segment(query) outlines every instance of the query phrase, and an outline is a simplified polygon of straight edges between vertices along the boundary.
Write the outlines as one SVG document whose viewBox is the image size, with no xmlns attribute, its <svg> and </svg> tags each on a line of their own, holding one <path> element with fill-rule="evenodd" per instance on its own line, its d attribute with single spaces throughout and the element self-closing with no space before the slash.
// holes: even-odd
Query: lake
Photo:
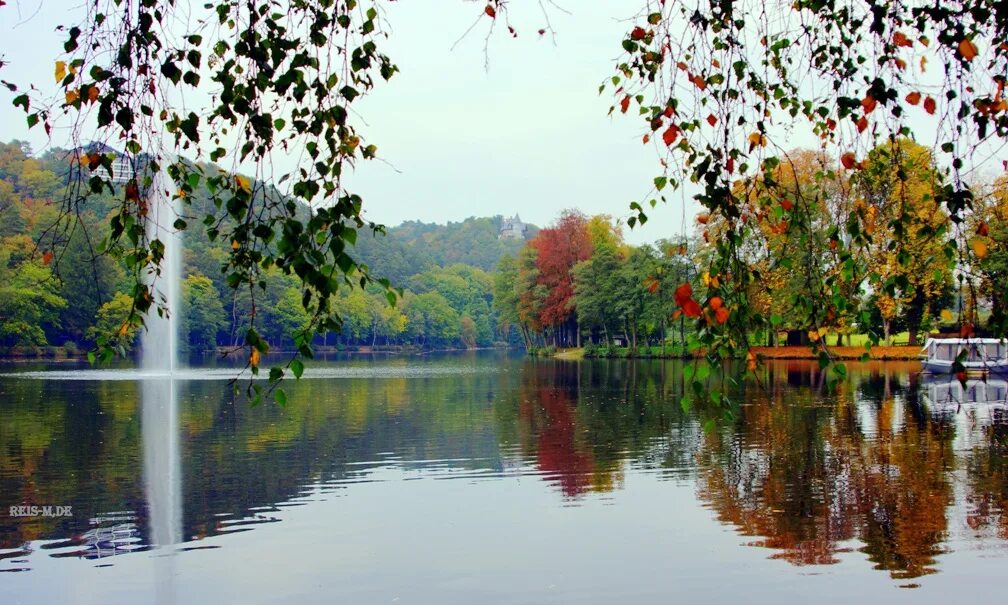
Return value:
<svg viewBox="0 0 1008 605">
<path fill-rule="evenodd" d="M 759 378 L 728 388 L 740 405 L 732 410 L 682 408 L 682 362 L 605 360 L 573 362 L 534 360 L 499 351 L 431 356 L 338 358 L 314 363 L 301 381 L 287 384 L 288 406 L 236 404 L 227 369 L 207 367 L 185 371 L 177 381 L 141 378 L 129 371 L 21 364 L 0 365 L 0 588 L 0 603 L 637 603 L 679 600 L 713 603 L 870 602 L 947 603 L 967 593 L 979 601 L 1000 599 L 1008 549 L 1008 416 L 1004 404 L 969 404 L 978 388 L 1003 398 L 995 386 L 971 384 L 968 392 L 922 380 L 917 363 L 848 364 L 848 377 L 836 393 L 824 393 L 820 372 L 809 362 L 774 362 L 759 370 Z M 68 516 L 10 515 L 29 505 L 71 507 Z"/>
</svg>

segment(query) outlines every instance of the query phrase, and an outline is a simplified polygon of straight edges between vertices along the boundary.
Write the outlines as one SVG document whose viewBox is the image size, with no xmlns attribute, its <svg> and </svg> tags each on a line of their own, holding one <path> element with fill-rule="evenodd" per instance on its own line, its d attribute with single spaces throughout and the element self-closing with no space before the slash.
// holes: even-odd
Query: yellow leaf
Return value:
<svg viewBox="0 0 1008 605">
<path fill-rule="evenodd" d="M 237 250 L 240 246 L 239 242 L 235 239 L 236 240 L 232 240 L 231 245 L 232 249 Z"/>
<path fill-rule="evenodd" d="M 811 329 L 813 330 L 809 330 L 808 335 L 809 339 L 813 342 L 817 342 L 820 338 L 820 334 L 818 330 L 816 329 Z"/>
<path fill-rule="evenodd" d="M 943 309 L 940 314 L 941 318 L 944 322 L 951 322 L 954 320 L 954 316 L 952 312 L 948 309 Z"/>
<path fill-rule="evenodd" d="M 66 74 L 66 63 L 63 61 L 57 61 L 55 64 L 55 70 L 54 74 L 56 82 L 61 82 L 65 78 Z"/>
<path fill-rule="evenodd" d="M 250 193 L 251 191 L 251 184 L 249 179 L 241 175 L 235 175 L 234 179 L 237 186 L 243 190 Z"/>
<path fill-rule="evenodd" d="M 971 245 L 973 251 L 977 258 L 982 259 L 987 256 L 988 248 L 986 243 L 981 239 L 977 238 L 977 239 L 972 240 Z"/>
<path fill-rule="evenodd" d="M 252 367 L 258 367 L 260 359 L 260 354 L 258 350 L 253 348 L 250 357 L 250 363 Z"/>
<path fill-rule="evenodd" d="M 65 95 L 65 100 L 67 105 L 71 105 L 75 103 L 79 99 L 79 95 L 78 91 L 74 90 L 68 90 Z"/>
</svg>

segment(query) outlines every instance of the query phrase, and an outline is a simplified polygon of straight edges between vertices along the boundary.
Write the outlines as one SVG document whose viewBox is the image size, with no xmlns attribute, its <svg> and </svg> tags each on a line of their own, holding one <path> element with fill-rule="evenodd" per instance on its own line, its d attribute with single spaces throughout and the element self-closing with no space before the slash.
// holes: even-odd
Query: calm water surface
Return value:
<svg viewBox="0 0 1008 605">
<path fill-rule="evenodd" d="M 716 603 L 865 602 L 948 603 L 964 595 L 1000 603 L 1008 549 L 1008 416 L 1000 384 L 971 384 L 966 391 L 922 381 L 914 364 L 852 365 L 839 394 L 822 394 L 821 377 L 812 365 L 788 361 L 768 366 L 758 381 L 733 388 L 740 405 L 728 421 L 719 410 L 681 409 L 682 365 L 677 362 L 559 362 L 485 353 L 436 357 L 338 360 L 316 365 L 306 379 L 287 385 L 288 407 L 234 403 L 225 370 L 193 369 L 174 382 L 118 371 L 84 372 L 19 365 L 0 366 L 0 484 L 0 603 L 639 603 L 676 600 Z M 69 518 L 12 517 L 11 505 L 71 505 Z"/>
</svg>

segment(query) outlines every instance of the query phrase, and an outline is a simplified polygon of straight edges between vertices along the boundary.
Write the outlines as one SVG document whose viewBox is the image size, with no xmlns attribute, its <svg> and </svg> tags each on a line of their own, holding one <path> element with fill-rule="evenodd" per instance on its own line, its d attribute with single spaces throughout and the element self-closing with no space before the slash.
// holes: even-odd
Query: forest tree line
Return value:
<svg viewBox="0 0 1008 605">
<path fill-rule="evenodd" d="M 731 302 L 707 294 L 723 277 L 699 271 L 729 226 L 702 213 L 681 237 L 635 247 L 625 242 L 619 220 L 567 211 L 545 230 L 531 229 L 529 241 L 497 238 L 502 217 L 472 218 L 442 226 L 409 221 L 382 234 L 359 233 L 353 255 L 376 275 L 388 277 L 402 293 L 391 306 L 383 288 L 345 288 L 336 303 L 344 324 L 339 332 L 322 335 L 317 344 L 344 347 L 410 345 L 429 348 L 476 347 L 522 343 L 527 347 L 661 347 L 662 352 L 686 350 L 690 337 L 707 324 L 724 323 L 733 313 Z M 944 180 L 929 150 L 906 140 L 874 148 L 854 177 L 847 177 L 847 157 L 837 162 L 816 151 L 796 150 L 776 169 L 774 195 L 759 181 L 737 182 L 732 195 L 749 198 L 751 211 L 737 218 L 754 228 L 739 261 L 762 276 L 748 296 L 751 307 L 769 316 L 776 329 L 750 335 L 750 344 L 777 344 L 786 332 L 788 344 L 803 344 L 832 333 L 839 343 L 855 334 L 875 333 L 886 342 L 899 331 L 913 344 L 924 333 L 966 323 L 979 329 L 1003 311 L 1008 281 L 1008 180 L 1004 175 L 976 188 L 985 192 L 957 233 L 943 231 L 948 211 L 936 199 Z M 0 144 L 0 348 L 62 346 L 68 349 L 90 349 L 98 335 L 116 333 L 130 309 L 129 281 L 121 260 L 97 253 L 110 214 L 121 201 L 115 195 L 92 196 L 58 250 L 36 250 L 35 241 L 55 220 L 68 179 L 66 152 L 57 149 L 35 156 L 25 144 Z M 220 270 L 228 254 L 224 242 L 211 241 L 204 230 L 187 230 L 185 243 L 182 323 L 183 341 L 191 351 L 238 345 L 254 304 L 257 329 L 274 347 L 292 344 L 291 335 L 307 322 L 297 278 L 277 271 L 264 272 L 262 292 L 233 294 Z M 800 330 L 801 305 L 829 303 L 804 296 L 810 281 L 841 285 L 853 302 L 847 308 L 834 310 L 822 334 Z M 861 246 L 853 259 L 836 253 L 838 239 L 846 236 L 843 221 L 856 212 L 870 231 L 903 228 L 898 247 Z M 965 237 L 980 261 L 968 269 L 981 277 L 979 289 L 962 287 L 946 242 Z M 808 232 L 794 233 L 788 222 L 797 212 L 809 213 Z M 198 219 L 202 203 L 196 198 L 186 210 Z M 127 349 L 137 335 L 122 334 Z"/>
</svg>

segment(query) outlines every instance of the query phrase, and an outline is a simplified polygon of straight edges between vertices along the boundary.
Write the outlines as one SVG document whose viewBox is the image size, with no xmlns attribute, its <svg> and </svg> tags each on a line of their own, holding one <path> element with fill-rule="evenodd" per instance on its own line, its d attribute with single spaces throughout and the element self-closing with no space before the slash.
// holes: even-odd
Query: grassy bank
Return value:
<svg viewBox="0 0 1008 605">
<path fill-rule="evenodd" d="M 584 358 L 636 358 L 640 359 L 655 358 L 680 359 L 693 356 L 688 354 L 684 355 L 675 347 L 669 346 L 663 354 L 661 347 L 641 347 L 636 351 L 621 347 L 589 347 L 553 350 L 540 350 L 535 353 L 539 356 L 547 356 L 564 360 L 576 360 Z M 750 350 L 756 355 L 764 359 L 795 360 L 814 360 L 818 358 L 809 346 L 779 346 L 777 347 L 754 347 Z M 920 354 L 920 346 L 874 346 L 868 352 L 871 360 L 917 360 Z M 840 360 L 859 360 L 866 352 L 865 346 L 830 346 L 826 348 L 834 358 Z"/>
<path fill-rule="evenodd" d="M 755 347 L 751 349 L 753 353 L 766 359 L 806 359 L 813 360 L 817 357 L 808 346 L 781 346 L 779 347 Z M 873 346 L 868 352 L 871 359 L 876 360 L 915 360 L 919 358 L 921 346 Z M 865 346 L 828 346 L 827 349 L 835 359 L 848 360 L 859 360 L 866 352 Z"/>
</svg>

